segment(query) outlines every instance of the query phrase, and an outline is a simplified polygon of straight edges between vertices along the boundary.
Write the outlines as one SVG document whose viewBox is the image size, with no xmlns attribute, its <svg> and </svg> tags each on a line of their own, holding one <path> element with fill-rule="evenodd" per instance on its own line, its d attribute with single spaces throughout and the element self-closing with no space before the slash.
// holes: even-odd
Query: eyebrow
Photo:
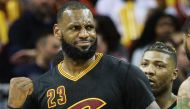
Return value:
<svg viewBox="0 0 190 109">
<path fill-rule="evenodd" d="M 160 61 L 160 60 L 153 60 L 153 62 L 156 62 L 156 63 L 164 63 L 164 64 L 168 64 L 165 62 L 164 61 Z M 143 61 L 151 61 L 147 59 L 143 59 Z M 152 61 L 152 60 L 151 60 Z"/>
<path fill-rule="evenodd" d="M 81 24 L 78 22 L 73 22 L 67 25 L 70 26 L 77 25 L 77 26 Z M 95 26 L 96 25 L 92 22 L 88 21 L 85 25 L 91 25 Z"/>
<path fill-rule="evenodd" d="M 72 22 L 68 24 L 69 26 L 72 25 L 80 25 L 80 23 L 78 22 Z"/>
</svg>

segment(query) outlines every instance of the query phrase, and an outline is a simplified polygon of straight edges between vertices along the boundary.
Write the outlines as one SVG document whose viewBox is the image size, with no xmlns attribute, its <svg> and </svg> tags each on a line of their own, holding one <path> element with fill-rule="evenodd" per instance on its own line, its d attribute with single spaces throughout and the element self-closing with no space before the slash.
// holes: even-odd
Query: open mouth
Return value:
<svg viewBox="0 0 190 109">
<path fill-rule="evenodd" d="M 155 85 L 155 82 L 153 80 L 149 79 L 150 85 L 153 86 Z"/>
</svg>

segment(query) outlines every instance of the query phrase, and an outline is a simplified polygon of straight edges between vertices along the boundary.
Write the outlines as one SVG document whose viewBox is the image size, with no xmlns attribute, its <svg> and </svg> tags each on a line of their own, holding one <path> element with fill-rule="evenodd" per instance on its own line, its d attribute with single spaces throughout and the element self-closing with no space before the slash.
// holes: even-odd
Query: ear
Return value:
<svg viewBox="0 0 190 109">
<path fill-rule="evenodd" d="M 60 28 L 59 29 L 58 24 L 54 24 L 53 31 L 54 35 L 57 39 L 61 40 L 62 36 Z"/>
<path fill-rule="evenodd" d="M 177 68 L 175 68 L 173 72 L 173 76 L 172 78 L 173 82 L 178 76 L 179 69 Z"/>
</svg>

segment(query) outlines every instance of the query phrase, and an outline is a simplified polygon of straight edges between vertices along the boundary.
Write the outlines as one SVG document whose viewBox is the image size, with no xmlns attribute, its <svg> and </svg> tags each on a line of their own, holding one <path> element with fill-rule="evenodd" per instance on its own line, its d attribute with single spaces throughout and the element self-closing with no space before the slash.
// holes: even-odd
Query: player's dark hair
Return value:
<svg viewBox="0 0 190 109">
<path fill-rule="evenodd" d="M 70 1 L 69 1 L 63 4 L 63 6 L 58 10 L 57 15 L 57 21 L 58 21 L 64 16 L 62 16 L 64 11 L 67 10 L 72 10 L 85 9 L 89 9 L 87 6 L 77 1 L 72 1 L 74 0 Z"/>
<path fill-rule="evenodd" d="M 170 55 L 172 59 L 173 59 L 175 67 L 176 67 L 177 63 L 177 59 L 176 52 L 175 48 L 171 45 L 163 43 L 164 42 L 156 42 L 150 46 L 145 52 L 150 51 L 156 51 L 164 53 L 169 55 L 169 57 Z"/>
</svg>

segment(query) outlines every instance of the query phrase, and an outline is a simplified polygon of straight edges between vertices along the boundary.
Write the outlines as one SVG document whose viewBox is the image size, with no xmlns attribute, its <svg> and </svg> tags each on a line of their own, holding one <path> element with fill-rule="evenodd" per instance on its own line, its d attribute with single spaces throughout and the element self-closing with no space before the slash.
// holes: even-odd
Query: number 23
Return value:
<svg viewBox="0 0 190 109">
<path fill-rule="evenodd" d="M 47 100 L 48 108 L 52 108 L 56 107 L 57 103 L 58 105 L 62 105 L 66 103 L 67 99 L 66 100 L 65 87 L 63 86 L 59 86 L 55 92 L 55 89 L 49 89 L 47 92 L 48 102 Z M 105 104 L 107 103 L 102 100 L 98 98 L 89 98 L 82 100 L 74 104 L 67 109 L 87 109 L 85 108 L 92 109 L 99 109 L 105 105 L 107 105 Z M 54 101 L 56 94 L 60 96 L 59 97 L 57 100 L 58 101 Z"/>
<path fill-rule="evenodd" d="M 57 104 L 61 105 L 65 104 L 66 103 L 66 99 L 65 88 L 64 86 L 59 86 L 56 91 L 58 92 L 56 92 L 59 96 L 59 99 L 57 99 L 57 103 L 54 101 L 55 95 L 55 90 L 53 89 L 49 89 L 47 92 L 48 102 L 47 100 L 48 108 L 52 108 L 56 106 Z"/>
</svg>

